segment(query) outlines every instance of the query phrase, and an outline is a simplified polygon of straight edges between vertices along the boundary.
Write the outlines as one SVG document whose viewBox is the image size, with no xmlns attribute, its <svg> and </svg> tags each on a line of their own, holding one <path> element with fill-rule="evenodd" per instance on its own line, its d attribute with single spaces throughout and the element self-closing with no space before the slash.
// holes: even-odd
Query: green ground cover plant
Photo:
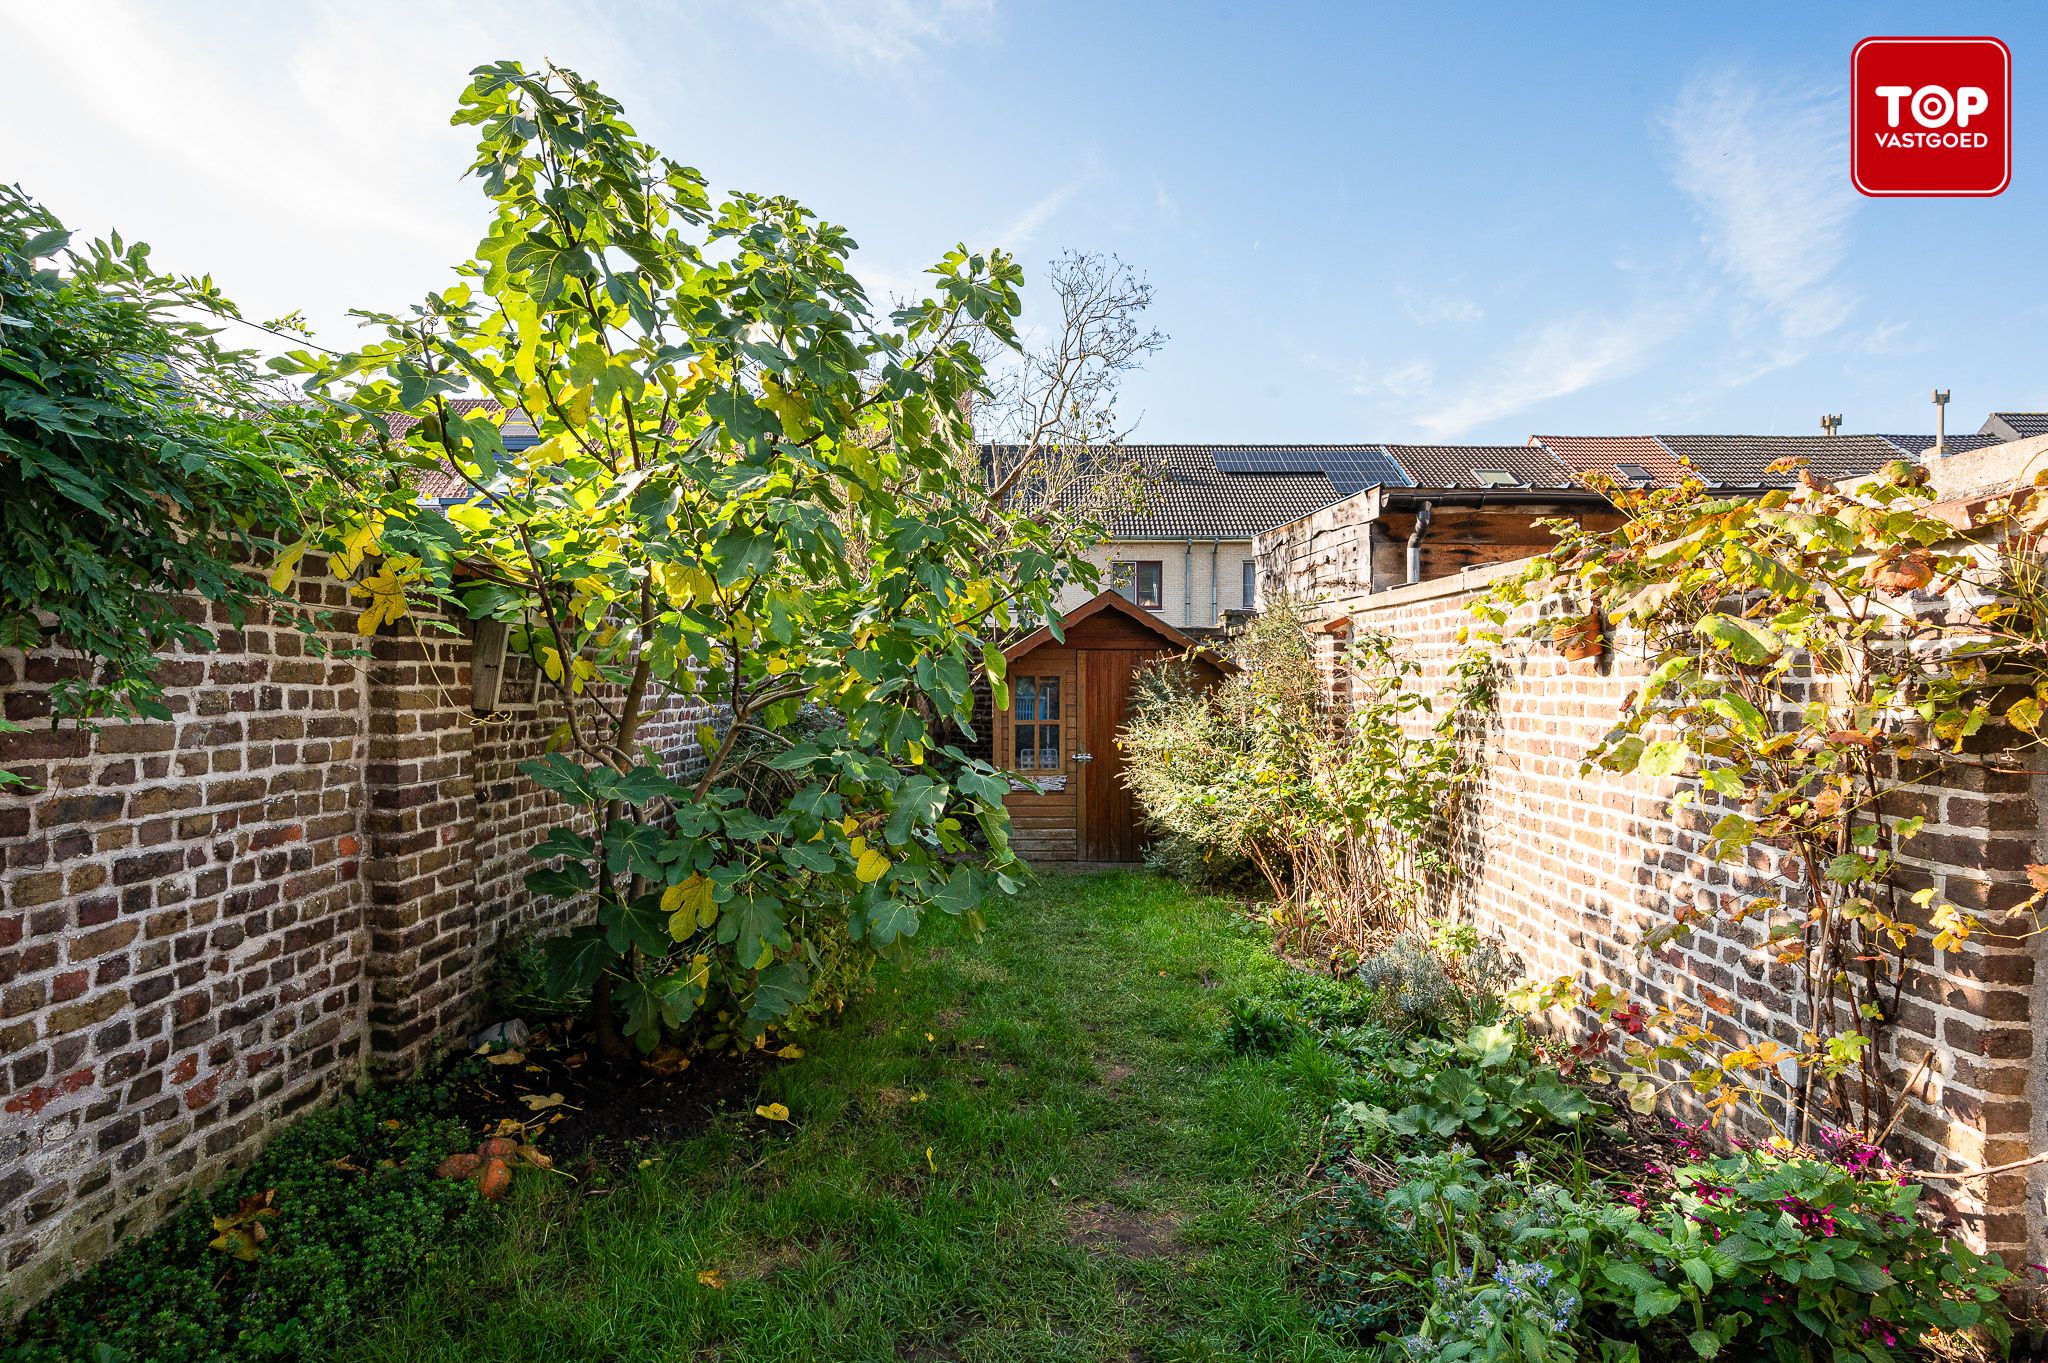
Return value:
<svg viewBox="0 0 2048 1363">
<path fill-rule="evenodd" d="M 383 1311 L 388 1295 L 450 1253 L 452 1245 L 481 1230 L 481 1201 L 474 1183 L 433 1177 L 442 1159 L 475 1143 L 452 1113 L 459 1069 L 433 1080 L 382 1090 L 317 1113 L 282 1133 L 251 1166 L 184 1206 L 152 1235 L 115 1253 L 0 1333 L 0 1359 L 7 1363 L 249 1363 L 328 1357 L 339 1340 Z"/>
</svg>

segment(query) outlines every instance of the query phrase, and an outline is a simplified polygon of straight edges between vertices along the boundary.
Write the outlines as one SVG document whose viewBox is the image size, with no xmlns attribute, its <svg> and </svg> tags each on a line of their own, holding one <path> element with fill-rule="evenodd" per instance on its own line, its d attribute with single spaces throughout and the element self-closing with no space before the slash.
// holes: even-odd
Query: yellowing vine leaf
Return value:
<svg viewBox="0 0 2048 1363">
<path fill-rule="evenodd" d="M 384 528 L 384 518 L 381 514 L 374 514 L 346 534 L 341 547 L 332 555 L 330 567 L 336 576 L 345 578 L 352 575 L 361 565 L 366 555 L 378 542 Z"/>
<path fill-rule="evenodd" d="M 297 567 L 309 547 L 309 540 L 303 538 L 281 552 L 275 562 L 269 578 L 269 584 L 273 591 L 283 592 L 288 588 Z"/>
<path fill-rule="evenodd" d="M 369 636 L 384 624 L 394 622 L 409 613 L 404 587 L 416 576 L 417 561 L 402 557 L 392 557 L 385 560 L 377 572 L 362 581 L 349 584 L 349 591 L 353 595 L 369 597 L 369 603 L 359 615 L 355 629 L 360 635 Z"/>
<path fill-rule="evenodd" d="M 790 1118 L 789 1108 L 780 1103 L 772 1103 L 756 1107 L 755 1111 L 756 1115 L 770 1121 L 781 1122 L 788 1122 Z"/>
<path fill-rule="evenodd" d="M 713 883 L 700 874 L 694 874 L 686 880 L 664 890 L 661 899 L 661 908 L 670 914 L 669 931 L 672 938 L 678 941 L 684 940 L 701 928 L 710 926 L 718 916 Z"/>
<path fill-rule="evenodd" d="M 889 858 L 871 847 L 862 851 L 855 873 L 858 880 L 864 883 L 873 883 L 881 878 L 888 870 L 891 864 Z"/>
</svg>

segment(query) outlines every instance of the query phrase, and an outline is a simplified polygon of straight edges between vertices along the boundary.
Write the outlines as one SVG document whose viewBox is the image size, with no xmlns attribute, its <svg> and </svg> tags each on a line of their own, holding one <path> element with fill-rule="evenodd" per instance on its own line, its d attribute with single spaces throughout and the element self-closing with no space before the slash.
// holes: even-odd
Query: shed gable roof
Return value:
<svg viewBox="0 0 2048 1363">
<path fill-rule="evenodd" d="M 1159 638 L 1163 646 L 1181 651 L 1196 651 L 1226 670 L 1238 670 L 1233 662 L 1209 649 L 1197 640 L 1113 590 L 1106 590 L 1067 613 L 1060 621 L 1061 634 L 1067 633 L 1084 622 L 1105 612 L 1121 614 Z M 1006 661 L 1017 661 L 1046 643 L 1058 643 L 1050 627 L 1042 626 L 1006 647 L 1003 651 Z"/>
</svg>

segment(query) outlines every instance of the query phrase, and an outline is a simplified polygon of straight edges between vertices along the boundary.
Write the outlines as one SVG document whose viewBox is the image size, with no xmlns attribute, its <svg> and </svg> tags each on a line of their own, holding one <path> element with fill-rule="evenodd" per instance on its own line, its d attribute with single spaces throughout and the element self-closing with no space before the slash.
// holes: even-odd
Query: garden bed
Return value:
<svg viewBox="0 0 2048 1363">
<path fill-rule="evenodd" d="M 1737 1139 L 1711 1127 L 1631 1111 L 1621 1091 L 1602 1081 L 1603 1045 L 1546 1046 L 1506 1000 L 1519 963 L 1464 934 L 1402 940 L 1362 963 L 1354 978 L 1293 974 L 1275 994 L 1236 1001 L 1228 1038 L 1238 1050 L 1273 1053 L 1313 1050 L 1336 1063 L 1329 1143 L 1310 1196 L 1297 1261 L 1299 1283 L 1329 1327 L 1409 1357 L 1511 1363 L 1589 1358 L 1671 1363 L 1699 1358 L 1806 1360 L 1985 1356 L 2001 1348 L 2009 1332 L 2001 1295 L 2014 1276 L 1963 1246 L 1908 1173 L 1856 1138 L 1825 1132 L 1816 1149 Z"/>
</svg>

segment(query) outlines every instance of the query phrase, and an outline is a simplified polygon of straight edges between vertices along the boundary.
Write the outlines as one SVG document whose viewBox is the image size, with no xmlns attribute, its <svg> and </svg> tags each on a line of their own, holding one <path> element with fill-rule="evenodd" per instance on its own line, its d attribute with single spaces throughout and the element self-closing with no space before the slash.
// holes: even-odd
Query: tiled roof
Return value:
<svg viewBox="0 0 2048 1363">
<path fill-rule="evenodd" d="M 1675 483 L 1684 471 L 1670 450 L 1652 436 L 1567 436 L 1533 435 L 1528 443 L 1546 448 L 1569 469 L 1576 473 L 1603 472 L 1617 474 L 1624 463 L 1644 468 L 1656 483 Z"/>
<path fill-rule="evenodd" d="M 1945 448 L 1948 453 L 1962 453 L 2005 442 L 2006 438 L 2000 434 L 1950 434 L 1944 437 Z M 1903 452 L 1917 457 L 1932 451 L 1936 438 L 1931 434 L 1896 434 L 1886 433 L 1878 437 L 1896 446 Z"/>
<path fill-rule="evenodd" d="M 1245 539 L 1314 512 L 1342 498 L 1329 476 L 1319 472 L 1222 473 L 1217 469 L 1216 451 L 1235 447 L 1204 445 L 1125 445 L 1124 453 L 1137 457 L 1146 481 L 1143 511 L 1113 518 L 1110 528 L 1111 538 L 1126 540 Z"/>
<path fill-rule="evenodd" d="M 1385 447 L 1417 487 L 1434 488 L 1473 488 L 1498 485 L 1478 478 L 1480 470 L 1500 470 L 1513 477 L 1515 484 L 1527 487 L 1579 487 L 1576 475 L 1549 450 L 1539 445 L 1389 445 Z"/>
<path fill-rule="evenodd" d="M 462 500 L 474 495 L 474 490 L 451 468 L 445 466 L 434 470 L 422 470 L 414 475 L 414 489 L 423 500 L 434 501 Z M 530 420 L 521 412 L 508 417 L 502 425 L 501 434 L 510 448 L 533 443 L 538 438 Z M 495 413 L 503 409 L 495 399 L 467 397 L 446 398 L 447 405 L 458 414 Z M 420 420 L 413 414 L 389 414 L 381 417 L 393 441 L 400 441 Z"/>
<path fill-rule="evenodd" d="M 2001 435 L 2006 440 L 2025 439 L 2048 434 L 2048 412 L 1996 412 L 1989 416 L 1980 433 Z"/>
<path fill-rule="evenodd" d="M 1708 484 L 1725 487 L 1789 486 L 1797 482 L 1797 471 L 1771 472 L 1771 466 L 1787 458 L 1804 459 L 1813 476 L 1830 481 L 1868 475 L 1901 458 L 1899 448 L 1879 435 L 1663 435 L 1656 438 L 1675 455 L 1684 457 Z"/>
</svg>

